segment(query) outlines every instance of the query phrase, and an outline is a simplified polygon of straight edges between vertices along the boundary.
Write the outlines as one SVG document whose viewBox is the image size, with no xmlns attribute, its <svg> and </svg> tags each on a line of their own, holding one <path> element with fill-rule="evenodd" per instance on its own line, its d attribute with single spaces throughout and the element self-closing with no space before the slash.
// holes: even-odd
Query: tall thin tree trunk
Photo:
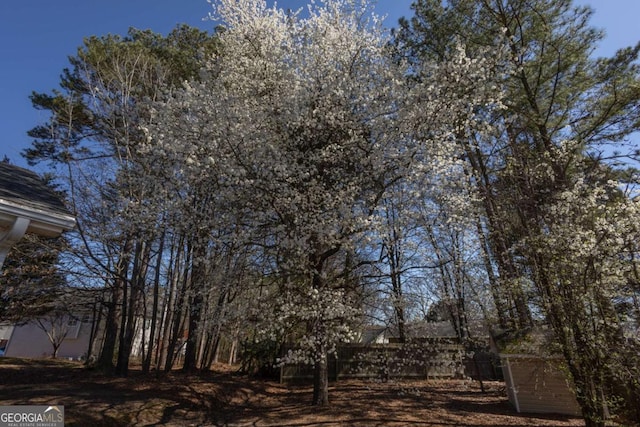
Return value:
<svg viewBox="0 0 640 427">
<path fill-rule="evenodd" d="M 136 243 L 135 249 L 134 260 L 131 275 L 131 286 L 128 303 L 123 311 L 127 313 L 123 318 L 124 328 L 121 328 L 121 339 L 118 356 L 118 363 L 116 367 L 116 374 L 124 376 L 128 376 L 129 365 L 133 344 L 135 337 L 138 320 L 140 302 L 144 289 L 144 285 L 149 263 L 150 245 L 140 241 Z"/>
<path fill-rule="evenodd" d="M 187 273 L 184 271 L 184 277 L 180 287 L 176 301 L 172 309 L 173 313 L 172 326 L 168 342 L 166 353 L 166 361 L 163 369 L 167 372 L 171 371 L 177 355 L 177 346 L 178 340 L 182 337 L 184 314 L 184 303 L 186 299 L 186 293 L 188 285 Z"/>
<path fill-rule="evenodd" d="M 482 257 L 489 283 L 489 287 L 490 293 L 494 302 L 498 325 L 501 329 L 507 329 L 507 324 L 506 309 L 501 289 L 499 286 L 498 279 L 494 271 L 494 267 L 492 261 L 492 255 L 490 251 L 490 245 L 479 218 L 476 220 L 476 226 L 481 243 Z"/>
<path fill-rule="evenodd" d="M 114 285 L 111 300 L 106 305 L 107 309 L 107 313 L 105 317 L 105 332 L 103 345 L 97 363 L 98 366 L 108 372 L 111 372 L 114 368 L 114 358 L 119 326 L 118 317 L 117 302 L 119 290 Z"/>
<path fill-rule="evenodd" d="M 120 314 L 120 326 L 118 334 L 118 347 L 117 360 L 115 368 L 115 375 L 123 375 L 123 345 L 125 342 L 127 316 L 129 308 L 128 285 L 128 281 L 123 276 L 122 285 L 122 306 Z M 125 353 L 126 349 L 124 349 Z"/>
<path fill-rule="evenodd" d="M 122 308 L 120 314 L 120 320 L 119 324 L 120 326 L 118 334 L 118 347 L 117 360 L 115 368 L 115 375 L 122 375 L 123 367 L 123 343 L 125 342 L 126 326 L 126 320 L 127 318 L 126 313 L 128 313 L 128 302 L 127 293 L 128 295 L 126 284 L 123 290 L 123 299 Z"/>
<path fill-rule="evenodd" d="M 193 263 L 190 285 L 191 297 L 188 309 L 188 334 L 186 344 L 183 371 L 190 372 L 197 370 L 202 328 L 201 322 L 205 303 L 205 288 L 207 285 L 207 267 L 206 263 L 207 253 L 207 245 L 208 239 L 201 235 L 194 246 L 192 259 Z"/>
<path fill-rule="evenodd" d="M 162 318 L 160 330 L 158 336 L 158 353 L 156 359 L 156 366 L 159 373 L 162 366 L 166 371 L 166 365 L 169 359 L 169 349 L 173 328 L 173 320 L 176 315 L 175 300 L 177 297 L 179 284 L 181 283 L 180 277 L 182 253 L 183 237 L 179 236 L 177 245 L 173 242 L 172 247 L 169 265 L 171 266 L 168 276 L 168 285 L 165 290 L 163 301 Z"/>
<path fill-rule="evenodd" d="M 159 293 L 160 271 L 162 263 L 162 259 L 164 248 L 165 233 L 163 232 L 160 237 L 159 247 L 156 261 L 154 278 L 153 291 L 152 314 L 149 337 L 149 344 L 146 356 L 143 361 L 142 370 L 143 373 L 148 373 L 150 369 L 152 358 L 155 339 L 158 314 L 159 298 Z M 156 353 L 158 349 L 156 346 Z"/>
<path fill-rule="evenodd" d="M 216 358 L 221 337 L 222 327 L 222 319 L 226 305 L 228 285 L 223 285 L 217 300 L 211 324 L 207 333 L 209 337 L 208 343 L 209 345 L 207 349 L 207 357 L 202 359 L 202 369 L 211 369 L 211 367 Z"/>
<path fill-rule="evenodd" d="M 99 367 L 110 373 L 114 370 L 114 358 L 118 337 L 118 331 L 120 328 L 120 313 L 123 309 L 120 305 L 126 297 L 125 293 L 127 268 L 129 261 L 129 257 L 125 255 L 128 247 L 126 242 L 119 258 L 115 273 L 110 302 L 107 305 L 107 314 L 105 320 L 105 337 L 104 342 L 98 363 Z"/>
<path fill-rule="evenodd" d="M 90 333 L 88 345 L 86 355 L 86 363 L 91 363 L 93 356 L 94 352 L 94 348 L 96 341 L 97 332 L 102 319 L 102 309 L 98 309 L 98 304 L 101 304 L 101 301 L 94 300 L 92 307 L 92 317 Z"/>
<path fill-rule="evenodd" d="M 200 325 L 202 310 L 202 306 L 204 303 L 204 299 L 199 289 L 194 291 L 196 292 L 190 303 L 188 315 L 188 334 L 186 344 L 184 361 L 182 370 L 186 372 L 192 372 L 197 370 L 197 358 L 199 346 L 198 346 L 200 335 Z"/>
</svg>

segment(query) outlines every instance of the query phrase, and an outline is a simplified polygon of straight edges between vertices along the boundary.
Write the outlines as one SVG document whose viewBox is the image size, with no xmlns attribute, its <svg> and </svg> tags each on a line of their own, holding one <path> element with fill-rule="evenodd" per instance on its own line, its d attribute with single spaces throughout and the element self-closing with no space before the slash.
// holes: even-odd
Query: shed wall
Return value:
<svg viewBox="0 0 640 427">
<path fill-rule="evenodd" d="M 560 359 L 546 359 L 529 356 L 513 355 L 501 355 L 503 372 L 507 386 L 509 399 L 519 412 L 540 413 L 553 413 L 580 416 L 581 411 L 564 372 L 560 368 Z"/>
</svg>

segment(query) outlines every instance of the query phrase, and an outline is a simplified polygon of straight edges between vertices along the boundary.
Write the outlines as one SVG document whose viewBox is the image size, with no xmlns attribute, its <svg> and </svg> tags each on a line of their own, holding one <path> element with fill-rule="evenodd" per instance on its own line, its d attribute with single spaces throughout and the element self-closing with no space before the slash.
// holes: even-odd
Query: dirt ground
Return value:
<svg viewBox="0 0 640 427">
<path fill-rule="evenodd" d="M 46 360 L 25 360 L 0 358 L 0 405 L 51 404 L 64 405 L 66 426 L 227 426 L 231 427 L 300 426 L 394 426 L 581 426 L 585 424 L 579 419 L 560 416 L 518 414 L 508 403 L 503 383 L 486 383 L 487 392 L 483 394 L 477 382 L 463 381 L 421 381 L 380 383 L 368 381 L 342 381 L 331 384 L 329 394 L 331 405 L 327 408 L 310 407 L 312 388 L 305 385 L 284 385 L 276 382 L 250 379 L 222 366 L 217 366 L 213 372 L 202 375 L 188 375 L 176 372 L 157 378 L 153 375 L 145 376 L 134 370 L 128 378 L 113 378 L 85 368 L 77 363 Z"/>
</svg>

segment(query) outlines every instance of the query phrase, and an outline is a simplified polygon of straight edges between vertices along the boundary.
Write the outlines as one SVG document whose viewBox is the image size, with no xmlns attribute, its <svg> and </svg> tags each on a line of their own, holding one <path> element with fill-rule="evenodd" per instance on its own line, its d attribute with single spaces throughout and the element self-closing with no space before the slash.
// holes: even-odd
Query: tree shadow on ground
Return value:
<svg viewBox="0 0 640 427">
<path fill-rule="evenodd" d="M 309 384 L 285 385 L 272 381 L 258 380 L 234 374 L 227 369 L 195 374 L 176 372 L 159 375 L 145 375 L 134 369 L 127 378 L 111 377 L 75 364 L 44 361 L 6 363 L 0 361 L 0 405 L 19 404 L 50 404 L 65 405 L 65 426 L 149 426 L 162 425 L 177 426 L 192 425 L 215 426 L 391 426 L 451 426 L 458 425 L 481 426 L 573 426 L 584 425 L 579 419 L 519 415 L 511 408 L 504 395 L 504 384 L 498 383 L 489 387 L 489 392 L 483 394 L 475 384 L 458 381 L 424 381 L 408 383 L 381 383 L 362 381 L 343 381 L 331 384 L 329 393 L 331 406 L 319 408 L 311 406 L 312 388 Z"/>
</svg>

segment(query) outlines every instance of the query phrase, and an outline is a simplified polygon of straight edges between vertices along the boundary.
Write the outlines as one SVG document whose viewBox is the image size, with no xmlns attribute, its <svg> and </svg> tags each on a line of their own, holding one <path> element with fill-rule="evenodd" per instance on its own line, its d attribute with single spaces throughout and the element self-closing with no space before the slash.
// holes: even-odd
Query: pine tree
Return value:
<svg viewBox="0 0 640 427">
<path fill-rule="evenodd" d="M 185 26 L 180 26 L 166 36 L 131 28 L 127 37 L 113 36 L 87 37 L 61 76 L 60 88 L 49 93 L 34 93 L 31 97 L 34 107 L 49 113 L 49 121 L 32 129 L 28 134 L 34 138 L 33 146 L 23 152 L 30 164 L 48 162 L 68 187 L 71 201 L 77 214 L 80 239 L 76 240 L 79 264 L 84 264 L 87 273 L 110 288 L 110 300 L 104 302 L 107 309 L 105 340 L 98 363 L 110 371 L 113 367 L 113 360 L 118 347 L 116 371 L 126 376 L 133 337 L 141 313 L 145 286 L 154 249 L 161 246 L 157 240 L 166 234 L 159 231 L 168 226 L 161 208 L 151 203 L 162 184 L 143 179 L 147 172 L 138 162 L 138 146 L 145 138 L 142 128 L 150 120 L 151 112 L 147 107 L 149 102 L 158 100 L 188 79 L 196 79 L 202 63 L 215 49 L 215 38 L 205 32 Z"/>
<path fill-rule="evenodd" d="M 567 277 L 558 274 L 557 260 L 545 257 L 545 251 L 534 243 L 553 239 L 552 232 L 561 232 L 556 226 L 566 220 L 557 216 L 558 202 L 580 188 L 585 199 L 597 194 L 602 183 L 616 174 L 605 160 L 615 150 L 619 156 L 633 156 L 632 152 L 625 152 L 625 139 L 638 130 L 640 111 L 639 69 L 637 62 L 640 46 L 620 50 L 611 58 L 592 59 L 592 54 L 603 34 L 589 26 L 590 8 L 573 6 L 571 0 L 451 0 L 443 3 L 435 0 L 419 0 L 414 3 L 415 16 L 403 22 L 397 35 L 398 45 L 413 62 L 442 57 L 460 40 L 470 52 L 489 45 L 499 45 L 508 49 L 510 56 L 504 67 L 505 110 L 487 117 L 500 130 L 490 138 L 474 135 L 458 140 L 465 148 L 467 161 L 482 199 L 482 212 L 492 260 L 488 267 L 497 266 L 496 282 L 492 285 L 500 326 L 526 328 L 532 324 L 531 308 L 542 310 L 561 347 L 576 387 L 577 397 L 588 425 L 603 425 L 607 402 L 615 402 L 617 394 L 612 388 L 611 359 L 602 356 L 602 352 L 612 354 L 625 343 L 616 338 L 622 335 L 620 317 L 615 314 L 613 301 L 626 295 L 624 279 L 602 298 L 588 292 L 562 291 L 563 287 L 579 286 Z M 626 380 L 629 395 L 637 395 L 638 385 Z M 602 321 L 607 323 L 616 333 L 592 327 Z M 598 289 L 599 279 L 593 277 L 582 285 Z M 636 361 L 622 362 L 621 371 L 628 372 Z M 636 261 L 619 252 L 618 259 L 628 259 L 625 270 Z M 574 259 L 574 271 L 583 271 L 582 260 Z M 574 216 L 576 232 L 587 225 Z M 601 209 L 608 203 L 600 199 L 591 209 Z M 589 182 L 591 190 L 585 191 L 579 182 Z M 600 306 L 600 311 L 589 310 L 589 304 Z M 580 298 L 590 294 L 594 299 L 587 302 Z M 592 259 L 596 264 L 607 262 L 604 254 L 602 260 Z M 624 405 L 632 412 L 631 401 Z"/>
<path fill-rule="evenodd" d="M 5 261 L 0 279 L 0 320 L 21 324 L 47 314 L 55 308 L 58 300 L 65 290 L 66 280 L 59 268 L 59 258 L 66 246 L 65 237 L 45 238 L 31 234 L 27 234 L 12 248 Z"/>
</svg>

